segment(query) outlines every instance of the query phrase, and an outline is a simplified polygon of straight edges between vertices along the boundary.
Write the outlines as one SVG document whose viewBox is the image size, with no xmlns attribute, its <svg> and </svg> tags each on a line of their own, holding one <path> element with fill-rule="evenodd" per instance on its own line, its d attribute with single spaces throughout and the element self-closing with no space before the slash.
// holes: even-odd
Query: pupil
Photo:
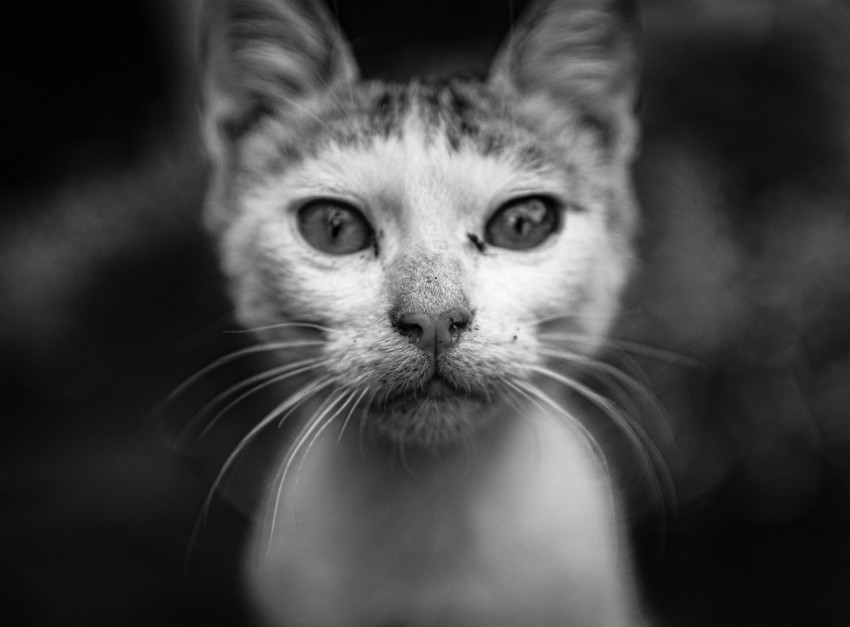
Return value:
<svg viewBox="0 0 850 627">
<path fill-rule="evenodd" d="M 518 235 L 523 236 L 527 234 L 529 230 L 530 226 L 530 222 L 525 215 L 518 215 L 515 219 L 515 230 Z"/>
<path fill-rule="evenodd" d="M 343 227 L 343 221 L 338 211 L 331 211 L 328 216 L 328 233 L 329 239 L 334 240 L 338 237 Z"/>
</svg>

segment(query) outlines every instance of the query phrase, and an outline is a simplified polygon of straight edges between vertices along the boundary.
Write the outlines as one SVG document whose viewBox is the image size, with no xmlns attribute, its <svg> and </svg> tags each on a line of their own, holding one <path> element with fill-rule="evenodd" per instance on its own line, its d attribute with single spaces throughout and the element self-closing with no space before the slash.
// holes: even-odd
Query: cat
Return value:
<svg viewBox="0 0 850 627">
<path fill-rule="evenodd" d="M 632 246 L 639 218 L 629 173 L 639 139 L 634 113 L 638 80 L 636 3 L 623 0 L 539 0 L 526 9 L 484 79 L 426 77 L 404 84 L 359 80 L 356 62 L 326 7 L 312 0 L 213 0 L 206 5 L 203 26 L 203 134 L 212 167 L 204 220 L 217 243 L 238 320 L 279 363 L 254 381 L 291 383 L 289 396 L 256 424 L 230 460 L 283 419 L 299 427 L 272 470 L 244 562 L 246 587 L 260 621 L 274 625 L 644 625 L 650 622 L 638 599 L 617 491 L 600 444 L 589 431 L 576 392 L 618 419 L 609 401 L 581 383 L 571 369 L 598 364 L 634 264 Z"/>
</svg>

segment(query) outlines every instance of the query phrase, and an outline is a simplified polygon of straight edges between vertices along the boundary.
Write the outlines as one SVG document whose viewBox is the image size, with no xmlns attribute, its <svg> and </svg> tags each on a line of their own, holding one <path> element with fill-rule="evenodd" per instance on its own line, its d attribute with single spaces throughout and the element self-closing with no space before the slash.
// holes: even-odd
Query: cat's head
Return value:
<svg viewBox="0 0 850 627">
<path fill-rule="evenodd" d="M 356 63 L 322 5 L 308 0 L 215 0 L 207 10 L 204 133 L 213 165 L 206 220 L 218 239 L 240 322 L 267 339 L 292 337 L 290 322 L 309 323 L 323 330 L 317 376 L 326 376 L 348 406 L 371 403 L 370 425 L 386 437 L 407 444 L 443 444 L 468 435 L 503 395 L 526 396 L 546 359 L 542 331 L 572 340 L 571 351 L 587 355 L 597 351 L 617 314 L 619 295 L 630 269 L 630 246 L 637 214 L 628 173 L 637 141 L 633 111 L 636 84 L 633 7 L 629 1 L 559 0 L 534 4 L 514 31 L 485 80 L 425 80 L 404 85 L 357 81 Z"/>
</svg>

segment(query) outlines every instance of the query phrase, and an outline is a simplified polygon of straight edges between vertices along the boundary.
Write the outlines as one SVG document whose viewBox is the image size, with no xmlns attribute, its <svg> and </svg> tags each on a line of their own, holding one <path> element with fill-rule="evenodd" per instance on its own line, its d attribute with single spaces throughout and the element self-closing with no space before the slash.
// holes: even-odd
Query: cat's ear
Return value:
<svg viewBox="0 0 850 627">
<path fill-rule="evenodd" d="M 616 135 L 623 125 L 628 126 L 636 104 L 639 85 L 639 54 L 638 49 L 639 19 L 636 0 L 536 0 L 526 9 L 494 62 L 490 79 L 493 89 L 522 96 L 542 93 L 559 102 L 567 102 L 578 108 L 588 123 L 599 128 L 607 143 L 627 139 Z"/>
<path fill-rule="evenodd" d="M 305 101 L 357 79 L 356 65 L 337 26 L 320 0 L 206 0 L 202 18 L 201 45 L 204 137 L 211 152 L 217 154 L 227 142 L 237 136 L 261 116 L 269 113 L 282 114 L 304 106 Z"/>
</svg>

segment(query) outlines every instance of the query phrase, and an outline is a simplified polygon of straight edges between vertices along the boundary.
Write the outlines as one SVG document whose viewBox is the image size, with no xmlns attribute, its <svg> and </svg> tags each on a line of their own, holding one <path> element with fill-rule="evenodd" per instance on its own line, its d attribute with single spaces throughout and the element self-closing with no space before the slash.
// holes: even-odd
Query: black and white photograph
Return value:
<svg viewBox="0 0 850 627">
<path fill-rule="evenodd" d="M 95 0 L 85 3 L 9 3 L 2 42 L 4 102 L 0 213 L 0 624 L 18 627 L 183 626 L 262 627 L 838 627 L 850 625 L 850 2 L 829 0 Z"/>
</svg>

